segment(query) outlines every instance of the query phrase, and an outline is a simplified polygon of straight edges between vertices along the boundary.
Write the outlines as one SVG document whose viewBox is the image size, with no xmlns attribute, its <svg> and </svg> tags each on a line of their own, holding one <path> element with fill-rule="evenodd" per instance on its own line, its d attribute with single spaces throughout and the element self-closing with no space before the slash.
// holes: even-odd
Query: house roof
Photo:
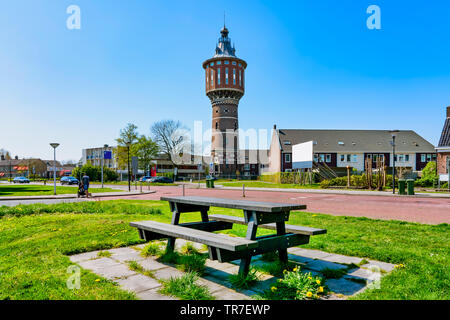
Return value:
<svg viewBox="0 0 450 320">
<path fill-rule="evenodd" d="M 448 117 L 445 122 L 439 142 L 438 147 L 450 147 L 450 117 Z"/>
<path fill-rule="evenodd" d="M 368 152 L 373 152 L 388 153 L 392 152 L 392 146 L 391 144 L 392 138 L 389 130 L 326 130 L 278 129 L 277 131 L 283 152 L 292 152 L 292 145 L 310 141 L 314 141 L 314 151 L 319 153 L 324 152 L 353 152 L 357 153 Z M 414 153 L 421 152 L 435 152 L 434 146 L 412 130 L 400 130 L 396 137 L 396 152 Z"/>
</svg>

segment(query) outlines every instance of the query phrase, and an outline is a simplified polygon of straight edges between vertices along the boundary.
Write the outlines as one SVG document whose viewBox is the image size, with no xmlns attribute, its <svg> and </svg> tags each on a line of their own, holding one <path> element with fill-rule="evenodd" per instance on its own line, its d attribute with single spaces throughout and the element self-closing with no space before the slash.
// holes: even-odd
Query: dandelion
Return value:
<svg viewBox="0 0 450 320">
<path fill-rule="evenodd" d="M 308 280 L 312 280 L 312 277 L 310 276 L 308 276 Z"/>
<path fill-rule="evenodd" d="M 295 272 L 297 272 L 298 268 L 296 267 L 292 270 Z"/>
<path fill-rule="evenodd" d="M 312 295 L 312 292 L 307 292 L 306 296 L 309 298 L 312 297 L 313 293 Z"/>
<path fill-rule="evenodd" d="M 272 293 L 273 291 L 274 293 L 277 289 L 277 287 L 273 286 L 271 288 Z"/>
<path fill-rule="evenodd" d="M 319 286 L 321 283 L 322 282 L 318 279 L 317 278 L 316 282 Z"/>
<path fill-rule="evenodd" d="M 320 291 L 320 293 L 324 292 L 324 287 L 320 286 L 318 290 L 319 293 Z"/>
<path fill-rule="evenodd" d="M 316 217 L 318 215 L 315 214 L 313 215 L 312 216 L 312 217 Z"/>
<path fill-rule="evenodd" d="M 95 282 L 100 282 L 101 280 L 100 279 L 96 279 Z"/>
</svg>

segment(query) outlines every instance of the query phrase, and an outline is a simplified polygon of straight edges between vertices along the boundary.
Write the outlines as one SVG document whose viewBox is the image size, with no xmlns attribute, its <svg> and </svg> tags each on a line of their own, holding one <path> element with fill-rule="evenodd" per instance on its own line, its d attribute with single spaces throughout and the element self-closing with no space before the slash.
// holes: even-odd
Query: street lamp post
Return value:
<svg viewBox="0 0 450 320">
<path fill-rule="evenodd" d="M 54 195 L 56 195 L 56 149 L 59 145 L 59 143 L 50 143 L 51 147 L 53 147 L 54 151 L 54 164 L 53 168 L 54 182 Z"/>
<path fill-rule="evenodd" d="M 105 149 L 108 148 L 108 144 L 105 144 L 103 149 L 102 150 L 102 156 L 101 160 L 102 160 L 101 170 L 101 174 L 102 188 L 104 188 L 104 180 L 103 171 L 105 156 L 104 158 L 105 154 Z"/>
<path fill-rule="evenodd" d="M 395 173 L 396 175 L 395 168 L 395 140 L 397 133 L 398 135 L 399 130 L 392 130 L 390 131 L 392 138 L 392 142 L 391 142 L 393 149 L 393 165 L 392 180 L 393 190 L 393 194 L 395 194 Z"/>
</svg>

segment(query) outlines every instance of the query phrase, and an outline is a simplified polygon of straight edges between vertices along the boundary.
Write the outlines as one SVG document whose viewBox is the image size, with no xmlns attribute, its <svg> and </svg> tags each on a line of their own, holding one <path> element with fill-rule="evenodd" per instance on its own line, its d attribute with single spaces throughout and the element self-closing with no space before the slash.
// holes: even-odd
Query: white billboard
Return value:
<svg viewBox="0 0 450 320">
<path fill-rule="evenodd" d="M 313 141 L 309 141 L 304 143 L 298 144 L 292 146 L 292 169 L 301 169 L 312 168 L 313 164 Z"/>
</svg>

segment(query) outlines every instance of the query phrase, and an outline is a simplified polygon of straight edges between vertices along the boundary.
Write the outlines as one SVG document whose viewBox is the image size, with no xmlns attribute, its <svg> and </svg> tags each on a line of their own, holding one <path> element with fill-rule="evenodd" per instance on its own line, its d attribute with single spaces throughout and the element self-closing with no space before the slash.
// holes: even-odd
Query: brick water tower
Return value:
<svg viewBox="0 0 450 320">
<path fill-rule="evenodd" d="M 229 30 L 224 26 L 219 37 L 214 56 L 202 63 L 205 70 L 206 90 L 206 94 L 210 99 L 212 107 L 212 127 L 211 158 L 215 165 L 215 174 L 226 175 L 235 175 L 237 170 L 242 172 L 241 167 L 238 163 L 238 105 L 240 100 L 244 94 L 244 74 L 247 63 L 243 60 L 237 57 L 235 53 L 235 47 L 231 45 L 231 40 L 228 36 Z"/>
</svg>

